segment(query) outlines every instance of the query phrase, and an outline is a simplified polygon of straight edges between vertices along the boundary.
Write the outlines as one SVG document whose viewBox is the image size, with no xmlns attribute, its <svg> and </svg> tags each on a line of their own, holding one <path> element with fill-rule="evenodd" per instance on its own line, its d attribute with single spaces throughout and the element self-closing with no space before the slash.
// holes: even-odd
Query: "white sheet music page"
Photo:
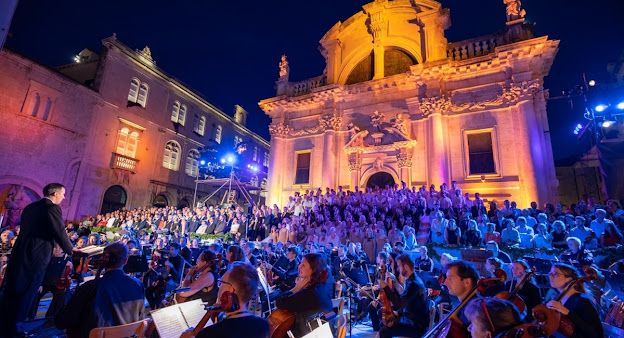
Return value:
<svg viewBox="0 0 624 338">
<path fill-rule="evenodd" d="M 181 334 L 189 328 L 189 327 L 180 310 L 178 305 L 173 305 L 156 311 L 152 311 L 151 315 L 159 334 L 162 337 L 180 337 Z"/>
<path fill-rule="evenodd" d="M 184 316 L 189 327 L 195 327 L 200 321 L 206 313 L 205 308 L 201 299 L 186 302 L 178 305 Z M 209 323 L 213 323 L 210 320 Z M 209 327 L 209 324 L 205 325 Z"/>
</svg>

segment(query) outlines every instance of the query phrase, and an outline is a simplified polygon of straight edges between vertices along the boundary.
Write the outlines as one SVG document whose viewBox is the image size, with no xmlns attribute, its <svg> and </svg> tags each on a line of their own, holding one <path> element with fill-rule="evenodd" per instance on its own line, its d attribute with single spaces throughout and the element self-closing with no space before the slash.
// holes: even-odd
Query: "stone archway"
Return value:
<svg viewBox="0 0 624 338">
<path fill-rule="evenodd" d="M 40 198 L 38 194 L 33 190 L 21 184 L 0 184 L 0 212 L 2 224 L 0 224 L 0 228 L 9 227 L 12 231 L 20 223 L 21 217 L 21 213 L 28 204 L 38 201 Z"/>
<path fill-rule="evenodd" d="M 125 207 L 127 202 L 127 195 L 126 191 L 121 185 L 115 185 L 108 188 L 105 193 L 104 196 L 101 209 L 101 213 L 104 214 L 115 211 L 119 210 Z"/>
<path fill-rule="evenodd" d="M 375 186 L 380 186 L 378 187 L 383 188 L 387 185 L 388 185 L 392 187 L 396 183 L 393 177 L 390 173 L 385 172 L 381 171 L 383 172 L 378 172 L 370 176 L 367 181 L 366 186 L 368 188 L 375 188 Z"/>
<path fill-rule="evenodd" d="M 169 202 L 166 196 L 161 194 L 160 194 L 156 196 L 153 202 L 153 206 L 161 208 L 166 207 L 169 205 Z"/>
</svg>

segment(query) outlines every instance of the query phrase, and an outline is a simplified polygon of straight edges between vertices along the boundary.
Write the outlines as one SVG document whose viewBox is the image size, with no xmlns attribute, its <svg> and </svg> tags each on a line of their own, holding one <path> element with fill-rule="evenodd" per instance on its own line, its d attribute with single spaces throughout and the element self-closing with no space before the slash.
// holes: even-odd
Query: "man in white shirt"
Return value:
<svg viewBox="0 0 624 338">
<path fill-rule="evenodd" d="M 574 218 L 576 223 L 575 227 L 570 230 L 570 232 L 569 236 L 572 237 L 576 237 L 580 239 L 582 243 L 585 243 L 585 239 L 590 235 L 591 231 L 591 229 L 586 227 L 585 225 L 586 219 L 582 216 L 578 216 Z"/>
<path fill-rule="evenodd" d="M 612 224 L 614 223 L 610 220 L 606 219 L 606 211 L 603 209 L 597 209 L 595 215 L 596 215 L 596 219 L 591 222 L 590 227 L 596 234 L 599 237 L 603 234 L 606 227 L 606 224 L 610 223 Z"/>
</svg>

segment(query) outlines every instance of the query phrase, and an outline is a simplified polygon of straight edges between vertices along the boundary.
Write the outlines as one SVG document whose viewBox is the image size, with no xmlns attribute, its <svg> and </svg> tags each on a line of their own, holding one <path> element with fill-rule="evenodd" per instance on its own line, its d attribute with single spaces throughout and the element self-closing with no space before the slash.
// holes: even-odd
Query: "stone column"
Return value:
<svg viewBox="0 0 624 338">
<path fill-rule="evenodd" d="M 519 123 L 517 129 L 517 145 L 516 152 L 518 155 L 518 164 L 519 178 L 523 185 L 525 200 L 520 204 L 528 205 L 533 201 L 540 203 L 546 201 L 540 201 L 540 188 L 541 180 L 543 164 L 545 157 L 542 151 L 535 112 L 530 101 L 525 101 L 518 104 L 516 109 L 517 119 Z"/>
<path fill-rule="evenodd" d="M 327 61 L 327 84 L 332 84 L 337 83 L 341 67 L 342 53 L 342 46 L 339 40 L 337 39 L 330 41 L 326 42 L 323 46 L 325 48 L 326 54 L 325 56 Z"/>
<path fill-rule="evenodd" d="M 350 190 L 354 191 L 356 186 L 358 186 L 361 178 L 361 172 L 362 166 L 361 157 L 358 153 L 349 154 L 349 168 L 351 175 L 351 181 Z"/>
<path fill-rule="evenodd" d="M 373 50 L 374 71 L 373 74 L 374 74 L 373 79 L 379 79 L 384 78 L 384 57 L 385 49 L 383 45 L 384 44 L 379 43 L 377 44 L 376 44 Z"/>
<path fill-rule="evenodd" d="M 432 112 L 429 117 L 429 134 L 430 136 L 427 142 L 429 142 L 429 178 L 429 184 L 434 184 L 438 186 L 447 181 L 447 168 L 448 168 L 445 151 L 446 147 L 443 128 L 442 113 L 438 111 Z"/>
<path fill-rule="evenodd" d="M 402 148 L 404 149 L 400 149 L 399 154 L 397 154 L 397 165 L 399 169 L 400 175 L 400 180 L 406 183 L 409 188 L 411 185 L 411 170 L 412 164 L 411 149 Z"/>
<path fill-rule="evenodd" d="M 280 207 L 282 204 L 282 192 L 284 188 L 283 183 L 283 176 L 284 170 L 280 170 L 286 165 L 285 155 L 286 138 L 289 132 L 289 126 L 280 123 L 269 125 L 269 130 L 271 134 L 271 143 L 269 161 L 269 173 L 267 179 L 267 196 L 266 200 L 269 205 L 276 204 Z"/>
<path fill-rule="evenodd" d="M 324 136 L 323 160 L 322 167 L 322 184 L 321 188 L 324 189 L 328 187 L 332 189 L 336 189 L 336 164 L 335 141 L 335 133 L 333 129 L 326 129 Z"/>
</svg>

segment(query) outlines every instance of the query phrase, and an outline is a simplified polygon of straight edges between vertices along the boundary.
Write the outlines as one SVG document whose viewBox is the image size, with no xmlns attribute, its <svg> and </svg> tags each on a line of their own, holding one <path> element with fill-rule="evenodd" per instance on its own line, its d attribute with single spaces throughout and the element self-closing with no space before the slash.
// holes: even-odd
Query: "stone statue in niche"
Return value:
<svg viewBox="0 0 624 338">
<path fill-rule="evenodd" d="M 279 64 L 280 71 L 279 72 L 279 80 L 284 81 L 288 81 L 290 71 L 289 67 L 289 63 L 287 59 L 286 55 L 281 55 L 281 60 Z"/>
<path fill-rule="evenodd" d="M 407 125 L 407 121 L 404 117 L 404 114 L 400 113 L 398 113 L 395 117 L 392 122 L 392 127 L 396 129 L 402 133 L 406 135 L 407 133 L 407 128 L 406 123 Z"/>
<path fill-rule="evenodd" d="M 351 122 L 347 127 L 347 128 L 349 135 L 349 140 L 352 140 L 355 135 L 360 132 L 360 128 L 355 125 Z"/>
<path fill-rule="evenodd" d="M 6 210 L 6 218 L 5 222 L 4 227 L 7 227 L 14 232 L 16 227 L 20 222 L 22 212 L 29 202 L 29 198 L 25 194 L 23 185 L 13 185 L 10 190 L 4 203 Z"/>
<path fill-rule="evenodd" d="M 371 125 L 378 131 L 376 132 L 380 132 L 382 131 L 382 127 L 383 121 L 385 118 L 384 114 L 380 113 L 379 111 L 375 111 L 371 117 Z"/>
<path fill-rule="evenodd" d="M 521 1 L 519 0 L 503 0 L 504 4 L 506 5 L 507 21 L 512 21 L 517 19 L 524 18 L 527 12 L 523 9 L 521 9 Z"/>
</svg>

